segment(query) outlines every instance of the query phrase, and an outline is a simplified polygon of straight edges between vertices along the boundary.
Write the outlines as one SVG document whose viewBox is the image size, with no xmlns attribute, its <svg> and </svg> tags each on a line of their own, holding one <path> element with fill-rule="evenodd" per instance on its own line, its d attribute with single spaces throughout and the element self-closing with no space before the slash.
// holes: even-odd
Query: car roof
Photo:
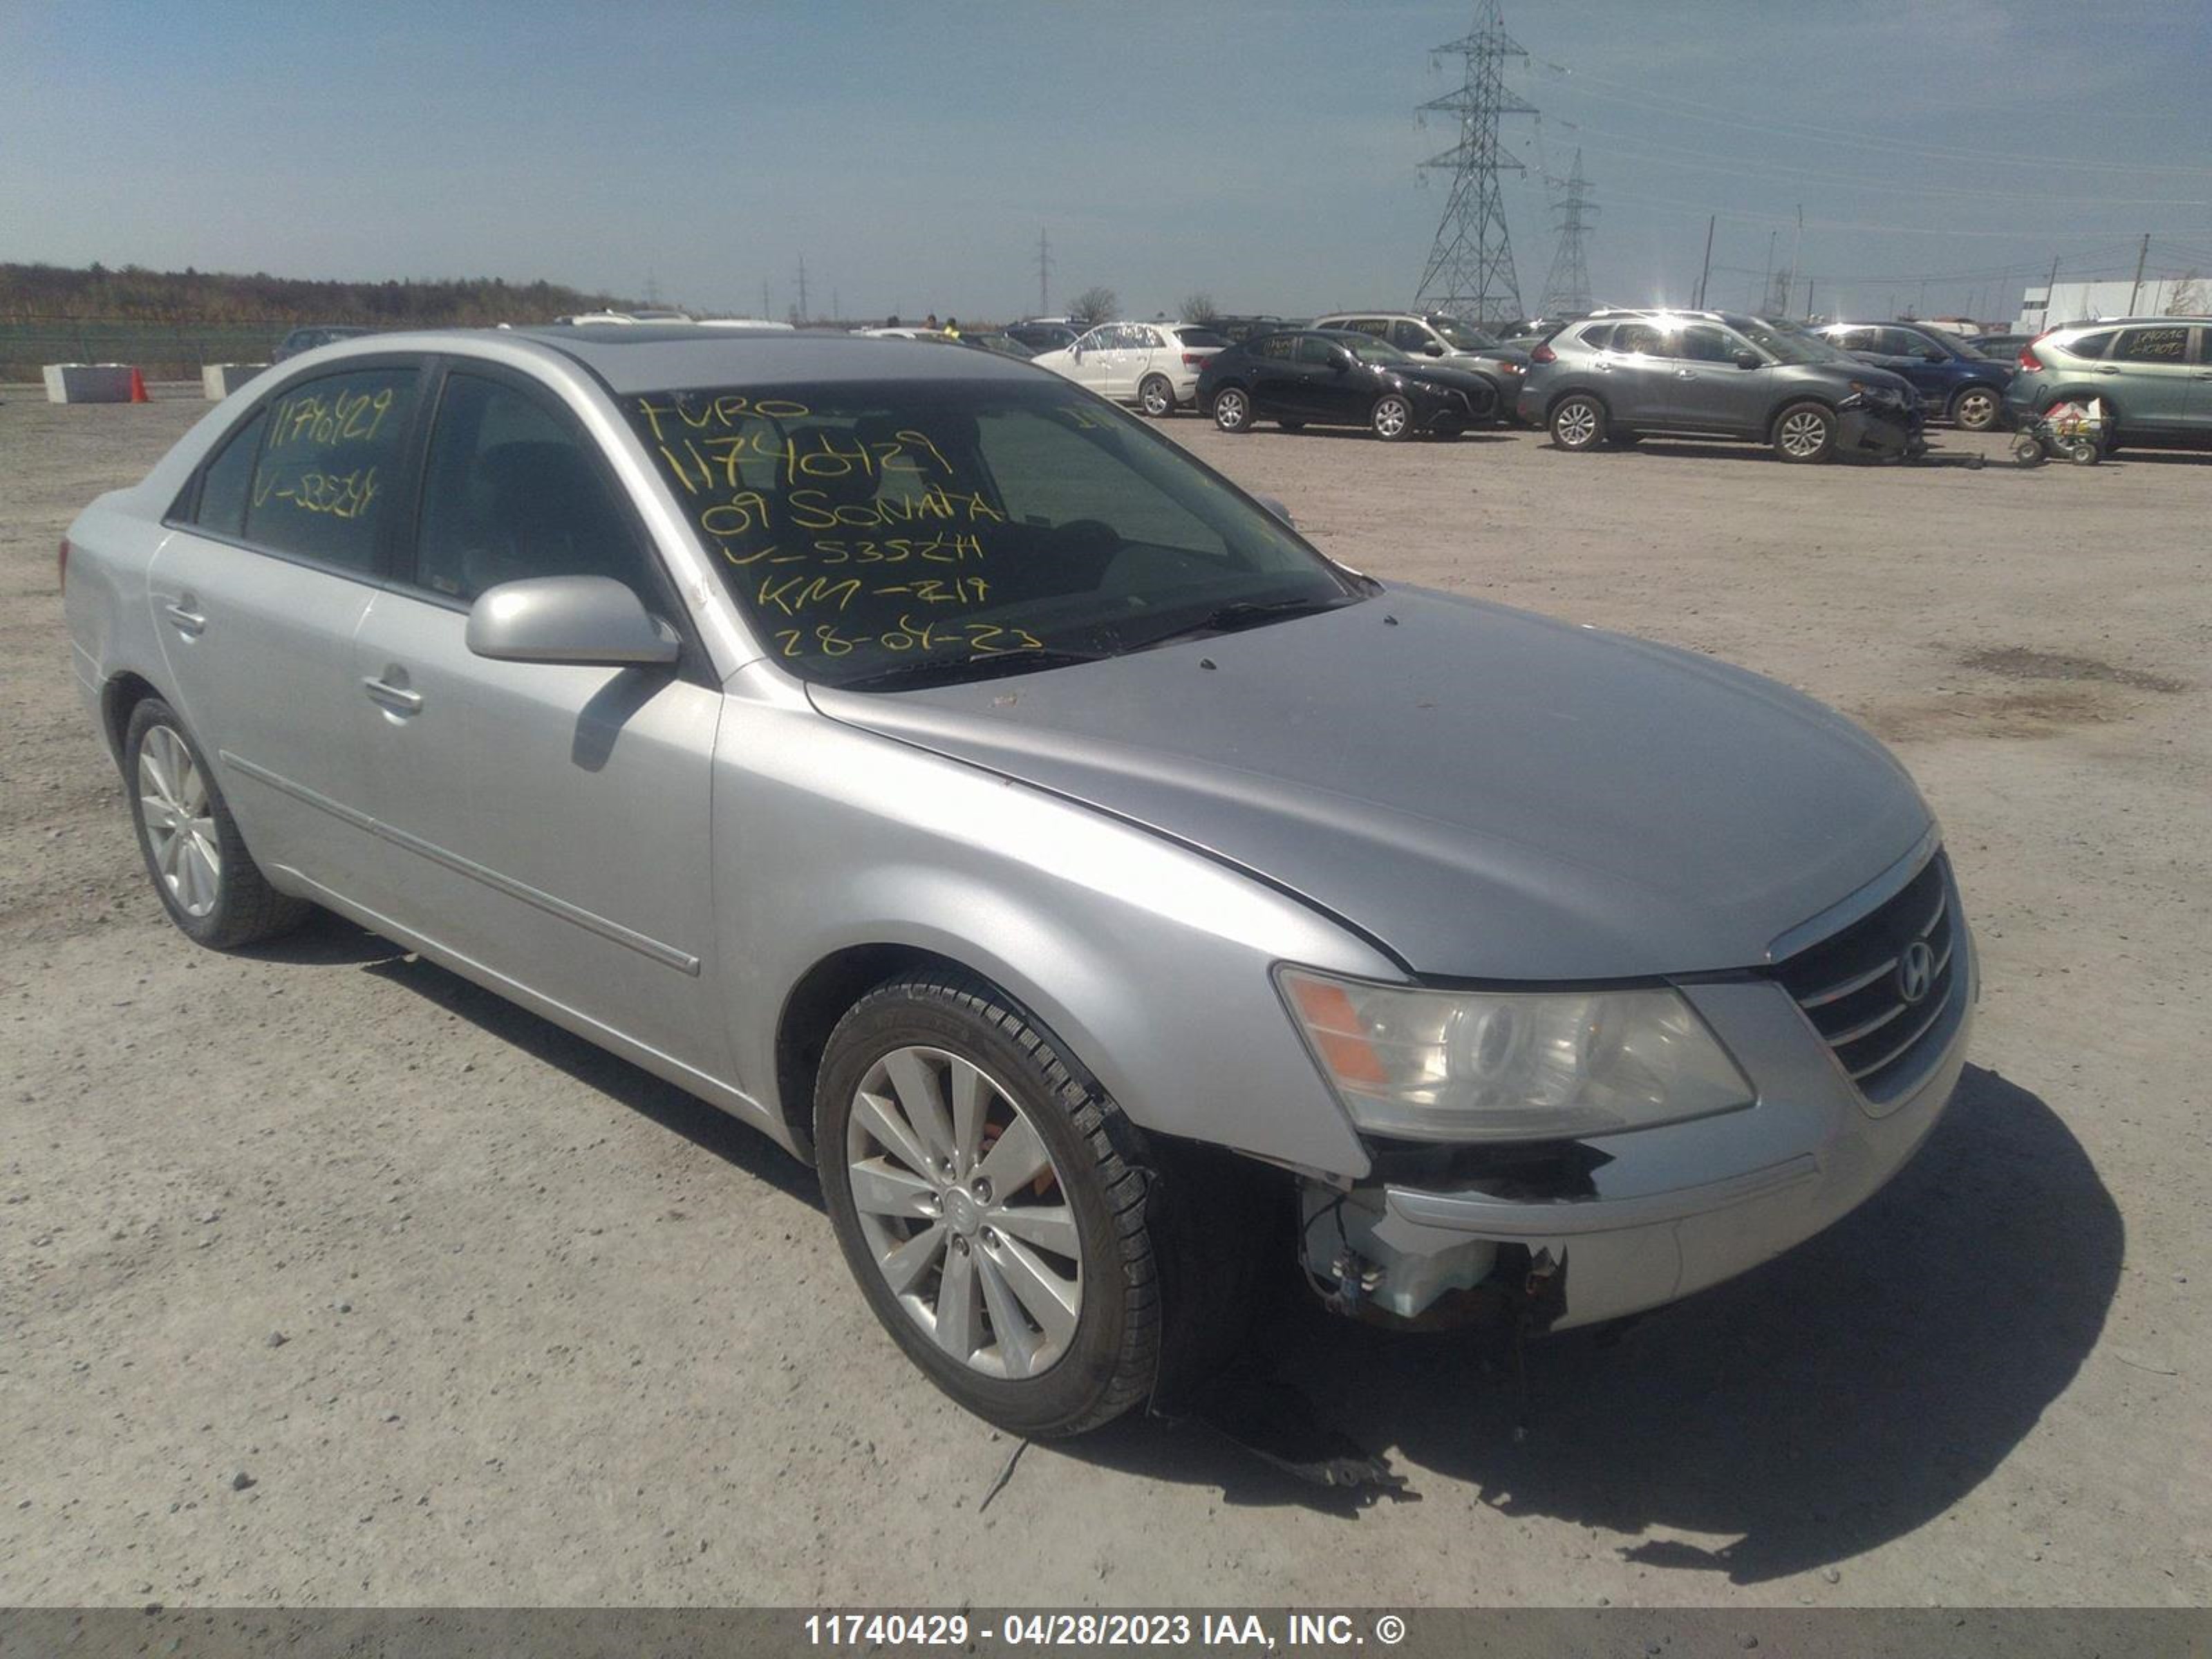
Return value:
<svg viewBox="0 0 2212 1659">
<path fill-rule="evenodd" d="M 2212 315 L 2149 315 L 2080 319 L 2056 325 L 2047 332 L 2063 332 L 2087 329 L 2136 325 L 2212 325 Z"/>
<path fill-rule="evenodd" d="M 422 331 L 378 336 L 324 349 L 325 363 L 400 351 L 456 351 L 477 343 L 506 350 L 518 345 L 570 359 L 585 367 L 617 395 L 683 388 L 813 382 L 1028 380 L 1039 373 L 1021 361 L 984 351 L 947 353 L 933 342 L 866 337 L 828 331 L 702 330 L 696 325 L 610 324 Z"/>
</svg>

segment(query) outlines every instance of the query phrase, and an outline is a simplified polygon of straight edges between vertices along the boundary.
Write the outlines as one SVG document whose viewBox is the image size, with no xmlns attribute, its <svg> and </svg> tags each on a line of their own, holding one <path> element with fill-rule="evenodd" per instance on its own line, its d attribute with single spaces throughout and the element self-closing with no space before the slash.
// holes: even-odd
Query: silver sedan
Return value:
<svg viewBox="0 0 2212 1659">
<path fill-rule="evenodd" d="M 1257 1272 L 1296 1273 L 1338 1312 L 1393 1328 L 1498 1317 L 1539 1332 L 1633 1313 L 1745 1270 L 1830 1223 L 1889 1179 L 1934 1124 L 1960 1071 L 1976 989 L 1973 948 L 1936 825 L 1896 762 L 1861 729 L 1782 687 L 1706 659 L 1462 599 L 1383 585 L 1330 562 L 1285 520 L 1101 398 L 1026 364 L 896 341 L 637 325 L 381 336 L 307 352 L 219 405 L 141 483 L 88 506 L 64 546 L 66 609 L 85 702 L 122 769 L 150 878 L 177 927 L 204 946 L 251 946 L 325 907 L 392 939 L 719 1105 L 820 1168 L 831 1224 L 867 1303 L 921 1370 L 968 1407 L 1025 1435 L 1091 1428 L 1218 1362 L 1243 1331 Z"/>
</svg>

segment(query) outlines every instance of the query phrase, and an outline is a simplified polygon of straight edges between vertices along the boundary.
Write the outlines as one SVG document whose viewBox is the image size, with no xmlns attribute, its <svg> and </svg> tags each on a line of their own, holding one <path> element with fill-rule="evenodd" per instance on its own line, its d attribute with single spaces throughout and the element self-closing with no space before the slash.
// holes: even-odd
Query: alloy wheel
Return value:
<svg viewBox="0 0 2212 1659">
<path fill-rule="evenodd" d="M 869 1255 L 905 1314 L 949 1356 L 982 1375 L 1014 1380 L 1036 1376 L 1062 1358 L 1075 1334 L 1084 1297 L 1082 1249 L 1076 1218 L 1049 1148 L 1010 1091 L 972 1062 L 940 1048 L 910 1045 L 892 1051 L 870 1066 L 854 1095 L 847 1130 L 847 1179 Z"/>
<path fill-rule="evenodd" d="M 1977 388 L 1962 394 L 1956 405 L 1955 417 L 1960 427 L 1975 431 L 1984 430 L 1994 424 L 1997 411 L 1997 398 L 1994 392 Z"/>
<path fill-rule="evenodd" d="M 1806 458 L 1819 453 L 1827 441 L 1828 426 L 1824 416 L 1811 410 L 1801 410 L 1790 415 L 1783 422 L 1778 436 L 1783 448 L 1793 457 Z"/>
<path fill-rule="evenodd" d="M 1553 436 L 1562 446 L 1571 449 L 1586 447 L 1595 441 L 1599 423 L 1598 412 L 1593 404 L 1578 399 L 1562 407 L 1554 420 Z"/>
<path fill-rule="evenodd" d="M 1373 415 L 1373 426 L 1377 435 L 1386 440 L 1396 439 L 1405 433 L 1410 422 L 1411 413 L 1409 406 L 1400 398 L 1392 396 L 1385 398 L 1376 404 Z"/>
<path fill-rule="evenodd" d="M 175 905 L 188 916 L 203 917 L 212 913 L 220 899 L 222 870 L 221 849 L 206 779 L 185 741 L 173 727 L 156 724 L 146 729 L 138 752 L 137 796 L 157 871 Z"/>
<path fill-rule="evenodd" d="M 1217 393 L 1214 408 L 1216 423 L 1224 430 L 1237 431 L 1244 427 L 1249 418 L 1249 405 L 1243 393 L 1233 387 Z"/>
<path fill-rule="evenodd" d="M 1142 406 L 1146 415 L 1157 418 L 1164 417 L 1173 412 L 1175 403 L 1171 390 L 1165 381 L 1154 378 L 1146 381 L 1142 389 Z"/>
</svg>

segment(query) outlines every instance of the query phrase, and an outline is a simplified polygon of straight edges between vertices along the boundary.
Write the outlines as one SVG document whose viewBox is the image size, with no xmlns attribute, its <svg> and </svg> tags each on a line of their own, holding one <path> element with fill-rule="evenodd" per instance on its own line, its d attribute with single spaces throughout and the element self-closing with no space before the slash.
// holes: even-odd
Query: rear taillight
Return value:
<svg viewBox="0 0 2212 1659">
<path fill-rule="evenodd" d="M 72 546 L 65 536 L 59 543 L 58 559 L 58 587 L 65 587 L 67 570 Z"/>
<path fill-rule="evenodd" d="M 2041 371 L 2043 365 L 2034 353 L 2034 346 L 2048 336 L 2039 336 L 2021 349 L 2018 361 L 2021 368 L 2030 371 Z"/>
<path fill-rule="evenodd" d="M 1539 363 L 1550 363 L 1556 361 L 1556 354 L 1547 343 L 1540 343 L 1530 351 L 1531 362 Z"/>
<path fill-rule="evenodd" d="M 1202 368 L 1212 354 L 1208 352 L 1194 352 L 1187 351 L 1182 354 L 1182 362 L 1186 368 Z"/>
</svg>

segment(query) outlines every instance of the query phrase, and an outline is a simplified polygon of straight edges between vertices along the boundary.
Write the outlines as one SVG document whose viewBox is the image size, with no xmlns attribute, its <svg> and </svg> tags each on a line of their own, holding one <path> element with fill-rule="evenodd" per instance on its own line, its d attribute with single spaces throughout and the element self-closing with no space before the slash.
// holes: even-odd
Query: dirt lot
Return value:
<svg viewBox="0 0 2212 1659">
<path fill-rule="evenodd" d="M 1680 445 L 1574 458 L 1525 433 L 1387 449 L 1362 439 L 1171 428 L 1204 458 L 1286 501 L 1320 544 L 1364 568 L 1663 639 L 1745 663 L 1843 706 L 1895 744 L 1945 821 L 1987 972 L 1973 1069 L 1945 1127 L 1884 1194 L 1804 1249 L 1603 1344 L 1575 1332 L 1532 1352 L 1535 1432 L 1512 1443 L 1512 1391 L 1459 1347 L 1318 1323 L 1295 1343 L 1294 1376 L 1338 1424 L 1395 1459 L 1419 1501 L 1334 1509 L 1202 1430 L 1136 1421 L 1073 1445 L 1031 1447 L 985 1510 L 1012 1445 L 948 1404 L 902 1363 L 848 1285 L 809 1173 L 708 1109 L 449 975 L 336 922 L 247 958 L 199 952 L 168 927 L 143 880 L 112 770 L 75 700 L 54 580 L 56 538 L 88 497 L 137 476 L 204 405 L 54 409 L 9 387 L 0 419 L 0 1602 L 318 1602 L 2201 1604 L 2212 1597 L 2212 1362 L 2207 1006 L 2212 1000 L 2212 457 L 2151 457 L 2029 473 L 1958 465 L 2000 444 L 1944 434 L 1936 465 L 1799 471 L 1746 449 Z"/>
</svg>

